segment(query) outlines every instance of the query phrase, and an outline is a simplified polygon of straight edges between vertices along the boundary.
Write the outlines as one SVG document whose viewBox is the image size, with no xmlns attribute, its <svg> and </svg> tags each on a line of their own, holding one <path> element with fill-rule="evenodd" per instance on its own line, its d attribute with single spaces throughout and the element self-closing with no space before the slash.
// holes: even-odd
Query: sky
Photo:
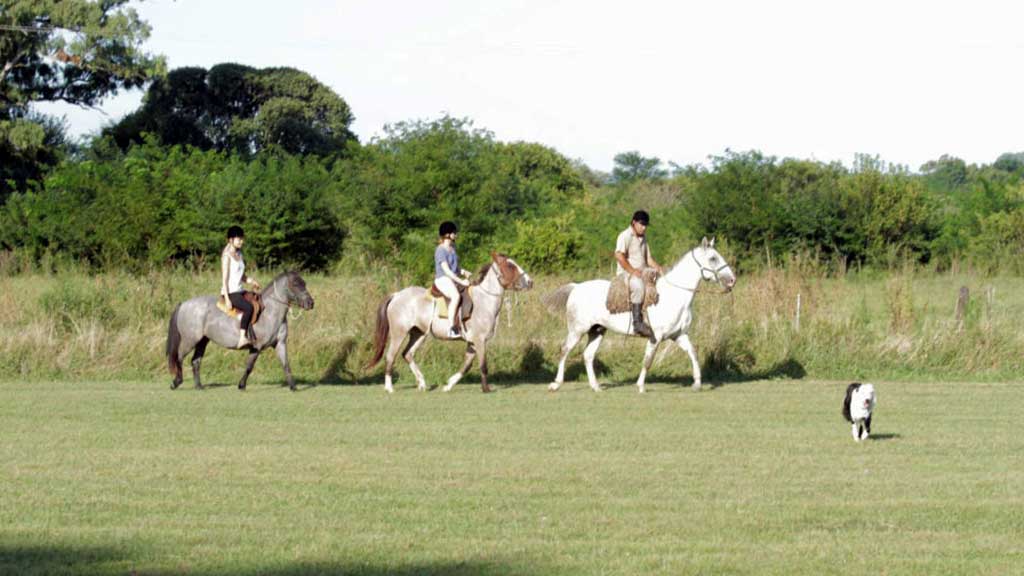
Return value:
<svg viewBox="0 0 1024 576">
<path fill-rule="evenodd" d="M 877 0 L 674 1 L 514 0 L 390 1 L 152 0 L 131 4 L 153 28 L 145 49 L 166 56 L 169 69 L 232 62 L 258 67 L 290 66 L 310 73 L 345 99 L 356 116 L 352 128 L 363 143 L 383 134 L 385 124 L 451 115 L 493 132 L 497 140 L 539 142 L 599 170 L 611 171 L 615 154 L 632 150 L 682 165 L 701 163 L 728 150 L 758 150 L 768 155 L 850 163 L 861 152 L 913 169 L 946 153 L 973 163 L 991 163 L 1003 152 L 1024 151 L 1024 2 L 977 0 L 972 2 Z M 60 105 L 40 109 L 66 115 L 72 135 L 92 133 L 138 107 L 142 93 L 134 90 L 107 99 L 96 112 Z"/>
</svg>

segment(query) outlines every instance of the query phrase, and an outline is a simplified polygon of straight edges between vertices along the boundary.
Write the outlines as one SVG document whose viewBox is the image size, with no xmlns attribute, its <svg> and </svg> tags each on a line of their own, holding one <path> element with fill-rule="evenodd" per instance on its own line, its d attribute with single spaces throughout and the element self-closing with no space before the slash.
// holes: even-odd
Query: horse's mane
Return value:
<svg viewBox="0 0 1024 576">
<path fill-rule="evenodd" d="M 485 279 L 487 274 L 491 267 L 492 262 L 488 262 L 481 267 L 477 273 L 476 277 L 472 282 L 473 285 L 478 285 L 482 283 Z"/>
</svg>

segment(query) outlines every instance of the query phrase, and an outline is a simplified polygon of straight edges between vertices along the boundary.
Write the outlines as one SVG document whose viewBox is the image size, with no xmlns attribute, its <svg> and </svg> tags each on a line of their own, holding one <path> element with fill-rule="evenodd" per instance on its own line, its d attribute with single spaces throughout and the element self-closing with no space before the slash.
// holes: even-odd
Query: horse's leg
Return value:
<svg viewBox="0 0 1024 576">
<path fill-rule="evenodd" d="M 385 388 L 388 393 L 393 393 L 393 387 L 392 374 L 395 362 L 400 346 L 406 335 L 405 331 L 395 331 L 391 332 L 388 348 L 385 354 Z"/>
<path fill-rule="evenodd" d="M 695 390 L 700 390 L 702 382 L 701 372 L 695 349 L 687 334 L 681 333 L 674 341 L 687 353 L 691 360 L 694 380 L 692 387 Z"/>
<path fill-rule="evenodd" d="M 200 369 L 202 357 L 204 356 L 206 347 L 209 342 L 208 338 L 204 337 L 196 343 L 192 357 L 191 364 L 193 373 L 195 388 L 199 389 L 203 389 L 200 378 Z"/>
<path fill-rule="evenodd" d="M 638 377 L 637 384 L 639 393 L 645 393 L 645 381 L 647 373 L 652 363 L 656 351 L 660 343 L 652 343 L 649 339 L 646 344 L 646 345 L 642 368 Z"/>
<path fill-rule="evenodd" d="M 486 355 L 486 341 L 481 341 L 477 343 L 479 363 L 479 367 L 481 374 L 481 386 L 482 392 L 487 393 L 492 390 L 487 381 L 488 369 Z"/>
<path fill-rule="evenodd" d="M 555 380 L 549 386 L 549 391 L 557 391 L 564 381 L 564 376 L 567 357 L 582 337 L 582 333 L 570 328 L 565 341 L 561 349 L 561 355 Z"/>
<path fill-rule="evenodd" d="M 256 362 L 260 354 L 259 350 L 254 347 L 251 347 L 248 355 L 244 372 L 241 379 L 238 384 L 238 390 L 245 390 L 248 378 L 253 369 Z"/>
<path fill-rule="evenodd" d="M 416 379 L 418 389 L 425 391 L 427 388 L 424 376 L 415 361 L 415 355 L 417 351 L 426 340 L 426 334 L 414 326 L 409 333 L 409 340 L 403 353 L 403 357 L 407 362 Z"/>
<path fill-rule="evenodd" d="M 465 374 L 469 368 L 476 353 L 476 350 L 472 342 L 466 344 L 467 346 L 464 361 L 459 371 L 449 378 L 446 385 L 443 390 L 447 392 L 451 390 L 461 379 Z"/>
<path fill-rule="evenodd" d="M 601 388 L 597 380 L 594 367 L 594 361 L 598 349 L 605 333 L 603 329 L 596 330 L 592 329 L 588 334 L 589 340 L 583 354 L 589 383 L 592 389 L 600 392 Z"/>
<path fill-rule="evenodd" d="M 291 371 L 287 353 L 286 340 L 279 340 L 275 347 L 275 351 L 282 365 L 288 386 L 291 391 L 296 391 L 296 385 Z"/>
</svg>

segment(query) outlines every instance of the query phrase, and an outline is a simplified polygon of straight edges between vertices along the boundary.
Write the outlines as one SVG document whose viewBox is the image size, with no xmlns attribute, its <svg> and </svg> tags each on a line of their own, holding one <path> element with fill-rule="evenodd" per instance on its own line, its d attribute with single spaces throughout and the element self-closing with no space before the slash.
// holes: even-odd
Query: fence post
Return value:
<svg viewBox="0 0 1024 576">
<path fill-rule="evenodd" d="M 800 330 L 800 325 L 801 303 L 801 294 L 802 293 L 798 292 L 796 300 L 795 325 L 795 329 L 798 333 Z"/>
<path fill-rule="evenodd" d="M 966 286 L 962 286 L 959 290 L 955 311 L 955 319 L 958 332 L 963 330 L 965 317 L 968 304 L 969 304 L 969 290 Z"/>
</svg>

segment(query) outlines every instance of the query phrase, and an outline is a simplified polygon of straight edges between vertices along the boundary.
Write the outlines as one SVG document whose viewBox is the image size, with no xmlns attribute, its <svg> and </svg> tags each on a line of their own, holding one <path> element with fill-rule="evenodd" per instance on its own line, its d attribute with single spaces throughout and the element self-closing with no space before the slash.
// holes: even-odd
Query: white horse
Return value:
<svg viewBox="0 0 1024 576">
<path fill-rule="evenodd" d="M 647 309 L 650 325 L 654 334 L 654 340 L 647 343 L 642 368 L 636 383 L 640 393 L 645 392 L 645 379 L 658 346 L 665 340 L 672 340 L 689 355 L 692 363 L 695 390 L 701 388 L 701 374 L 695 350 L 687 333 L 692 320 L 692 302 L 701 280 L 717 282 L 728 292 L 736 284 L 736 277 L 728 264 L 714 248 L 714 239 L 709 240 L 705 237 L 700 245 L 687 253 L 656 282 L 660 301 Z M 557 391 L 563 383 L 567 357 L 585 333 L 590 335 L 583 353 L 589 384 L 596 392 L 601 389 L 595 375 L 593 362 L 605 332 L 609 329 L 617 333 L 633 335 L 630 312 L 611 314 L 606 307 L 606 300 L 610 284 L 609 280 L 593 280 L 581 283 L 571 283 L 558 288 L 548 299 L 548 304 L 554 310 L 566 312 L 568 333 L 562 349 L 555 381 L 549 385 L 549 390 Z"/>
</svg>

